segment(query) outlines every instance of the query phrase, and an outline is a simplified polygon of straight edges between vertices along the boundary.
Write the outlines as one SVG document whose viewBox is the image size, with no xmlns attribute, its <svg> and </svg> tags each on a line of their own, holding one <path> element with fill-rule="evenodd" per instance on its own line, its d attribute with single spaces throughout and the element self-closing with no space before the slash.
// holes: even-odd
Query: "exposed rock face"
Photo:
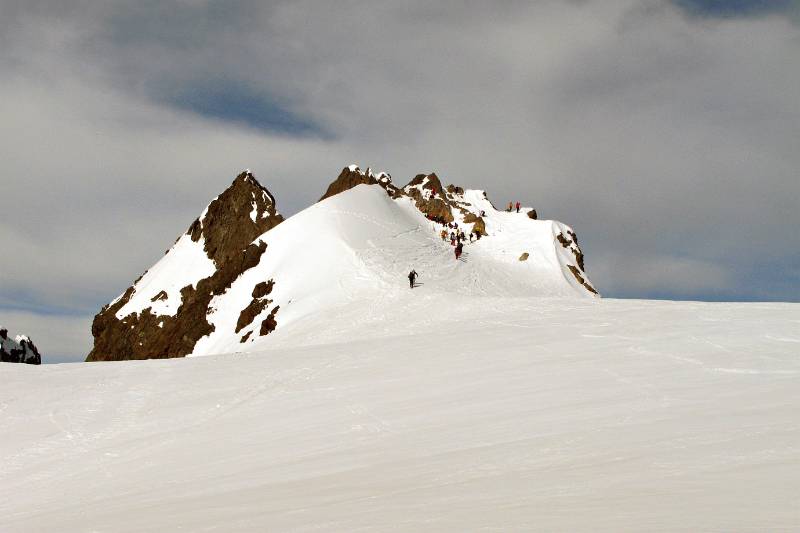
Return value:
<svg viewBox="0 0 800 533">
<path fill-rule="evenodd" d="M 529 253 L 527 252 L 525 252 L 520 256 L 519 261 L 526 261 L 529 257 Z"/>
<path fill-rule="evenodd" d="M 599 294 L 583 277 L 580 270 L 576 267 L 572 265 L 568 265 L 570 270 L 578 282 L 591 292 L 595 294 Z"/>
<path fill-rule="evenodd" d="M 451 184 L 447 186 L 446 191 L 451 195 L 456 195 L 463 196 L 464 194 L 464 190 L 462 187 L 454 185 L 455 184 Z"/>
<path fill-rule="evenodd" d="M 262 336 L 267 335 L 273 331 L 274 331 L 277 326 L 277 321 L 276 323 L 275 317 L 281 306 L 276 306 L 262 323 L 259 333 Z"/>
<path fill-rule="evenodd" d="M 166 291 L 162 290 L 159 293 L 154 296 L 151 300 L 151 302 L 162 301 L 167 299 L 168 295 Z"/>
<path fill-rule="evenodd" d="M 86 361 L 142 359 L 181 357 L 191 353 L 198 340 L 213 331 L 213 327 L 206 319 L 212 297 L 225 292 L 242 273 L 258 264 L 267 247 L 266 243 L 255 240 L 262 234 L 282 222 L 283 218 L 276 210 L 273 196 L 248 172 L 240 173 L 227 190 L 210 203 L 203 215 L 193 222 L 186 233 L 194 243 L 203 240 L 203 249 L 217 269 L 212 275 L 180 289 L 180 305 L 174 314 L 154 314 L 149 307 L 120 318 L 115 315 L 126 305 L 137 290 L 136 283 L 114 302 L 104 307 L 94 320 L 92 327 L 94 346 Z M 167 291 L 161 291 L 150 300 L 156 302 L 167 298 Z"/>
<path fill-rule="evenodd" d="M 588 290 L 594 294 L 598 294 L 595 288 L 585 279 L 584 256 L 578 244 L 577 235 L 572 231 L 567 231 L 568 234 L 560 233 L 555 237 L 562 246 L 570 250 L 574 256 L 578 266 L 571 265 L 567 265 L 569 269 L 578 282 Z"/>
<path fill-rule="evenodd" d="M 419 174 L 414 178 L 403 188 L 403 192 L 408 196 L 414 200 L 415 204 L 420 211 L 430 218 L 442 220 L 446 223 L 452 222 L 454 219 L 452 212 L 453 205 L 446 195 L 439 179 L 435 173 L 429 174 Z"/>
<path fill-rule="evenodd" d="M 253 298 L 262 298 L 270 294 L 274 286 L 274 282 L 271 278 L 269 281 L 261 282 L 256 285 L 253 290 L 252 295 Z"/>
<path fill-rule="evenodd" d="M 262 282 L 256 285 L 252 293 L 252 300 L 245 309 L 242 310 L 237 322 L 235 333 L 238 333 L 253 321 L 266 307 L 272 303 L 272 300 L 264 298 L 271 293 L 275 281 L 270 280 L 267 282 Z"/>
<path fill-rule="evenodd" d="M 533 220 L 537 220 L 538 218 L 537 210 L 533 209 L 527 213 L 527 216 Z"/>
<path fill-rule="evenodd" d="M 577 236 L 573 231 L 568 231 L 566 236 L 562 233 L 558 234 L 556 238 L 564 248 L 569 248 L 575 257 L 578 265 L 581 271 L 585 271 L 584 264 L 584 256 L 578 244 Z"/>
<path fill-rule="evenodd" d="M 0 325 L 0 362 L 21 363 L 37 365 L 41 364 L 41 356 L 38 350 L 31 340 L 26 335 L 18 335 L 13 341 L 8 335 L 8 330 Z"/>
<path fill-rule="evenodd" d="M 389 174 L 382 172 L 375 175 L 368 167 L 366 171 L 362 171 L 357 165 L 351 165 L 344 168 L 336 179 L 328 187 L 325 193 L 320 199 L 320 201 L 350 189 L 360 184 L 379 185 L 385 190 L 390 197 L 397 198 L 402 195 L 402 191 L 395 186 L 392 182 Z"/>
<path fill-rule="evenodd" d="M 483 218 L 478 216 L 473 213 L 467 213 L 464 218 L 464 222 L 468 224 L 470 223 L 473 224 L 472 232 L 476 233 L 480 233 L 482 235 L 487 235 L 486 231 L 485 222 Z"/>
<path fill-rule="evenodd" d="M 283 221 L 283 217 L 276 212 L 274 197 L 248 171 L 240 174 L 228 189 L 210 203 L 204 215 L 194 221 L 187 232 L 196 243 L 202 236 L 205 241 L 205 252 L 219 266 L 239 254 L 257 237 Z"/>
</svg>

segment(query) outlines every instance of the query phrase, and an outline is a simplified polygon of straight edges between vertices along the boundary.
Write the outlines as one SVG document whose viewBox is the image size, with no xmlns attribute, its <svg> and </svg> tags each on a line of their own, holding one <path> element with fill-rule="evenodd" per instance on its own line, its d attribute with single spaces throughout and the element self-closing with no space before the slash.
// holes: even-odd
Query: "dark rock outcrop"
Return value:
<svg viewBox="0 0 800 533">
<path fill-rule="evenodd" d="M 241 312 L 236 325 L 235 333 L 238 333 L 247 326 L 251 324 L 256 317 L 267 307 L 272 303 L 272 300 L 264 298 L 270 294 L 274 285 L 274 281 L 270 280 L 267 282 L 261 282 L 255 286 L 252 295 L 252 300 Z M 246 339 L 241 341 L 245 342 Z"/>
<path fill-rule="evenodd" d="M 136 284 L 128 288 L 121 298 L 102 309 L 92 323 L 94 346 L 86 361 L 143 359 L 182 357 L 192 352 L 197 341 L 215 330 L 206 318 L 212 298 L 225 292 L 242 273 L 258 264 L 268 245 L 262 241 L 253 242 L 262 234 L 282 222 L 283 218 L 276 210 L 273 196 L 248 172 L 244 172 L 235 179 L 229 188 L 211 202 L 203 215 L 192 223 L 186 233 L 195 243 L 203 239 L 205 252 L 217 268 L 211 276 L 180 289 L 181 303 L 174 315 L 155 315 L 150 308 L 117 319 L 116 314 L 133 296 Z M 161 292 L 152 301 L 160 299 Z"/>
<path fill-rule="evenodd" d="M 454 220 L 452 213 L 452 204 L 446 195 L 439 179 L 435 173 L 429 174 L 419 174 L 412 179 L 403 189 L 404 193 L 413 200 L 417 208 L 428 217 L 449 223 Z"/>
<path fill-rule="evenodd" d="M 276 323 L 275 317 L 281 306 L 276 306 L 262 323 L 260 328 L 259 335 L 264 336 L 274 331 L 277 326 L 277 321 Z"/>
<path fill-rule="evenodd" d="M 581 271 L 585 271 L 584 262 L 584 256 L 580 248 L 576 248 L 578 249 L 573 249 L 573 255 L 575 256 L 576 260 L 577 263 Z"/>
<path fill-rule="evenodd" d="M 274 198 L 269 191 L 260 184 L 250 172 L 243 172 L 232 183 L 230 187 L 210 203 L 203 217 L 196 219 L 187 232 L 196 243 L 202 236 L 205 240 L 204 248 L 208 256 L 218 266 L 242 252 L 254 239 L 284 220 L 276 211 Z"/>
<path fill-rule="evenodd" d="M 572 265 L 567 265 L 570 270 L 578 282 L 591 292 L 595 294 L 599 294 L 584 278 L 581 274 L 581 272 L 576 266 Z"/>
<path fill-rule="evenodd" d="M 535 220 L 539 219 L 538 218 L 537 210 L 533 209 L 527 213 L 527 216 L 532 219 Z"/>
<path fill-rule="evenodd" d="M 572 231 L 568 231 L 567 233 L 571 238 L 573 242 L 577 245 L 578 245 L 578 241 L 576 233 Z"/>
<path fill-rule="evenodd" d="M 270 294 L 274 286 L 274 280 L 270 279 L 269 281 L 263 281 L 257 284 L 254 288 L 252 294 L 252 298 L 262 298 Z"/>
<path fill-rule="evenodd" d="M 152 302 L 167 300 L 168 299 L 168 295 L 166 291 L 162 290 L 152 298 L 151 301 Z"/>
<path fill-rule="evenodd" d="M 27 336 L 22 335 L 18 335 L 15 339 L 11 339 L 6 328 L 0 326 L 0 362 L 21 363 L 37 365 L 41 364 L 41 356 L 37 348 Z"/>
<path fill-rule="evenodd" d="M 585 271 L 584 264 L 584 255 L 578 244 L 577 235 L 572 231 L 568 231 L 566 237 L 564 233 L 560 233 L 555 237 L 564 248 L 569 248 L 575 257 L 578 265 L 581 271 Z"/>
<path fill-rule="evenodd" d="M 390 197 L 395 198 L 402 196 L 402 191 L 393 184 L 389 175 L 385 173 L 379 173 L 376 177 L 368 167 L 366 171 L 362 171 L 357 165 L 351 165 L 348 167 L 343 168 L 339 175 L 328 187 L 325 193 L 320 199 L 320 201 L 355 187 L 360 184 L 375 185 L 380 185 L 387 193 Z"/>
<path fill-rule="evenodd" d="M 468 224 L 473 223 L 472 232 L 479 233 L 484 236 L 487 235 L 486 231 L 485 222 L 483 218 L 470 212 L 464 216 L 464 223 Z"/>
</svg>

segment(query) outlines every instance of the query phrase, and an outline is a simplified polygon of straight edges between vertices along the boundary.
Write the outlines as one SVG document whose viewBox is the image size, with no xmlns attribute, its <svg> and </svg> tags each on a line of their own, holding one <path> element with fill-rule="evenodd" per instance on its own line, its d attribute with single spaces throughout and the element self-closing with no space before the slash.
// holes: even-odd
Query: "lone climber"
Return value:
<svg viewBox="0 0 800 533">
<path fill-rule="evenodd" d="M 415 284 L 415 281 L 418 275 L 415 270 L 411 269 L 413 270 L 408 274 L 408 278 L 410 283 L 410 288 L 413 289 Z"/>
</svg>

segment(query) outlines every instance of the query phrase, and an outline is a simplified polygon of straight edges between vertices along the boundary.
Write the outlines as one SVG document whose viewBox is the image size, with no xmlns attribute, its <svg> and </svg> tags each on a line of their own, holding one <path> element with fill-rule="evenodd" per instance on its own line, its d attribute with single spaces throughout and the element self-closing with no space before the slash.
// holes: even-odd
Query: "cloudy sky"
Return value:
<svg viewBox="0 0 800 533">
<path fill-rule="evenodd" d="M 419 172 L 435 171 L 447 182 L 485 189 L 498 204 L 517 198 L 536 207 L 541 217 L 562 220 L 577 229 L 593 282 L 606 297 L 753 301 L 764 300 L 800 301 L 800 2 L 793 0 L 579 0 L 486 2 L 344 1 L 340 2 L 0 0 L 0 239 L 4 255 L 0 272 L 0 322 L 14 332 L 28 332 L 50 360 L 81 360 L 90 349 L 90 318 L 161 256 L 213 196 L 221 192 L 241 169 L 248 168 L 275 194 L 280 211 L 289 216 L 316 200 L 342 167 L 352 162 L 388 171 L 402 184 Z"/>
</svg>

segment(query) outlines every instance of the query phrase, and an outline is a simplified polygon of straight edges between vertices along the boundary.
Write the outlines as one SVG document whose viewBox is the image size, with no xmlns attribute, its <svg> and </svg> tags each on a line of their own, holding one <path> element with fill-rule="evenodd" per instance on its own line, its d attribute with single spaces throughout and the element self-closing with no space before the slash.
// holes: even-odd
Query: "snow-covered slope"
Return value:
<svg viewBox="0 0 800 533">
<path fill-rule="evenodd" d="M 140 313 L 148 307 L 154 315 L 174 316 L 181 304 L 181 289 L 188 285 L 196 287 L 198 281 L 211 276 L 217 270 L 214 262 L 209 258 L 204 250 L 205 241 L 202 237 L 195 243 L 189 234 L 183 234 L 166 254 L 135 283 L 135 291 L 127 301 L 115 314 L 119 320 L 133 313 Z M 113 300 L 112 305 L 119 300 Z"/>
<path fill-rule="evenodd" d="M 311 346 L 274 348 L 256 353 L 177 360 L 46 366 L 0 365 L 0 488 L 0 532 L 145 531 L 795 531 L 800 530 L 800 358 L 800 304 L 716 304 L 572 298 L 498 297 L 427 291 L 404 298 L 374 303 L 373 310 L 402 308 L 402 320 L 364 328 L 364 338 L 343 337 L 324 329 Z M 339 324 L 341 334 L 358 305 L 337 309 L 335 319 L 318 316 L 315 323 Z"/>
<path fill-rule="evenodd" d="M 402 319 L 402 302 L 410 297 L 406 275 L 414 268 L 420 275 L 415 299 L 434 294 L 480 298 L 490 296 L 593 297 L 597 295 L 584 270 L 583 256 L 573 230 L 560 222 L 530 218 L 525 209 L 518 213 L 496 211 L 483 191 L 461 189 L 452 185 L 444 188 L 435 174 L 420 174 L 402 189 L 395 186 L 386 172 L 374 173 L 350 164 L 330 185 L 320 201 L 285 221 L 277 212 L 273 196 L 247 171 L 237 176 L 230 188 L 217 197 L 157 264 L 97 315 L 92 328 L 96 343 L 88 360 L 142 359 L 238 352 L 265 348 L 290 336 L 296 339 L 319 335 L 324 330 L 337 330 L 342 338 L 362 334 L 368 324 Z M 457 261 L 449 238 L 443 241 L 440 232 L 480 233 L 480 239 L 465 238 L 465 254 Z M 343 330 L 340 315 L 346 309 L 357 309 Z"/>
<path fill-rule="evenodd" d="M 305 320 L 305 329 L 318 331 L 329 326 L 338 331 L 342 340 L 360 333 L 369 323 L 402 320 L 403 306 L 409 298 L 422 298 L 431 293 L 479 297 L 559 296 L 563 297 L 590 296 L 565 267 L 575 257 L 556 240 L 556 235 L 571 230 L 562 224 L 552 221 L 534 221 L 521 214 L 493 212 L 486 217 L 489 236 L 466 245 L 463 260 L 455 260 L 453 247 L 438 236 L 441 226 L 426 219 L 409 198 L 392 199 L 377 185 L 358 185 L 306 209 L 260 237 L 268 246 L 258 265 L 241 275 L 227 291 L 211 300 L 209 319 L 215 331 L 198 341 L 192 354 L 201 355 L 258 349 L 271 345 L 272 336 L 258 336 L 259 325 L 277 307 L 278 332 L 298 332 L 297 322 Z M 254 286 L 266 280 L 274 280 L 269 304 L 243 329 L 233 335 L 242 310 L 251 304 Z M 354 301 L 364 307 L 363 315 L 342 325 L 337 314 Z M 410 292 L 406 276 L 413 267 L 420 275 L 418 288 Z M 518 259 L 525 252 L 530 253 L 527 262 Z"/>
</svg>

